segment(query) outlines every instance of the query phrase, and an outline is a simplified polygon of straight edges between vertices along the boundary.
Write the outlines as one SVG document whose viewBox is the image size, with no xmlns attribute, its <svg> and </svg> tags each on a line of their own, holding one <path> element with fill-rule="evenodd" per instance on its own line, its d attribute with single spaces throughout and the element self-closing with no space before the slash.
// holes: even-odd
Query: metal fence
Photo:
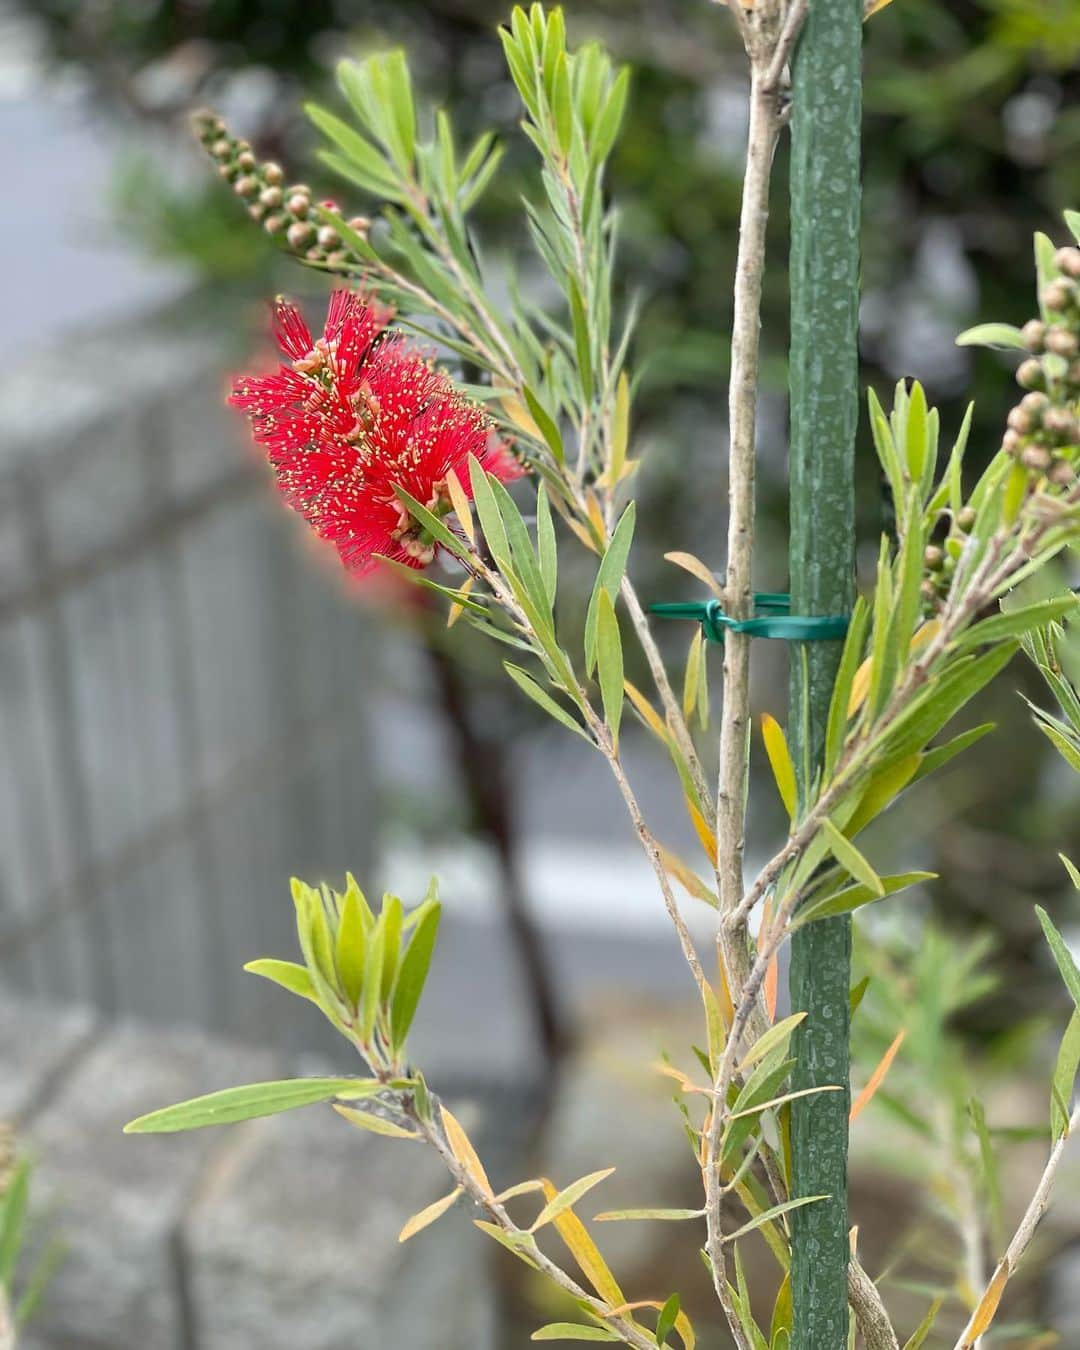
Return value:
<svg viewBox="0 0 1080 1350">
<path fill-rule="evenodd" d="M 278 1038 L 277 1016 L 293 1011 L 260 989 L 238 991 L 240 963 L 252 956 L 292 951 L 290 873 L 335 875 L 363 869 L 370 857 L 372 800 L 363 709 L 367 662 L 362 624 L 341 591 L 314 567 L 222 402 L 218 359 L 201 344 L 154 324 L 74 341 L 0 383 L 0 591 L 0 980 L 28 992 L 91 1002 L 106 1012 L 186 1022 L 261 1039 Z"/>
</svg>

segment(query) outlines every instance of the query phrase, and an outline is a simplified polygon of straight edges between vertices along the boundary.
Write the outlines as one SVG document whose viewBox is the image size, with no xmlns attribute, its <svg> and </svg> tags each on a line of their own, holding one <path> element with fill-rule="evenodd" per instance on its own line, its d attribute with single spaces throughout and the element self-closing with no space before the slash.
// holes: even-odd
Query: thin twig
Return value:
<svg viewBox="0 0 1080 1350">
<path fill-rule="evenodd" d="M 1070 1117 L 1067 1127 L 1054 1143 L 1037 1187 L 1004 1255 L 998 1264 L 983 1296 L 998 1282 L 999 1291 L 1015 1271 L 1031 1242 L 1038 1226 L 1048 1209 L 1054 1180 L 1071 1134 L 1080 1128 L 1080 1106 L 1076 1106 Z M 975 1343 L 970 1334 L 975 1314 L 954 1346 L 954 1350 L 970 1350 Z"/>
<path fill-rule="evenodd" d="M 504 1206 L 497 1201 L 462 1164 L 454 1154 L 441 1129 L 414 1111 L 411 1116 L 426 1142 L 437 1152 L 456 1183 L 512 1241 L 523 1246 L 535 1267 L 552 1282 L 578 1302 L 587 1307 L 626 1344 L 638 1350 L 655 1350 L 655 1339 L 623 1316 L 611 1315 L 608 1305 L 601 1299 L 590 1293 L 544 1253 L 529 1232 L 516 1224 Z M 439 1108 L 438 1100 L 432 1095 L 431 1100 L 436 1116 Z"/>
</svg>

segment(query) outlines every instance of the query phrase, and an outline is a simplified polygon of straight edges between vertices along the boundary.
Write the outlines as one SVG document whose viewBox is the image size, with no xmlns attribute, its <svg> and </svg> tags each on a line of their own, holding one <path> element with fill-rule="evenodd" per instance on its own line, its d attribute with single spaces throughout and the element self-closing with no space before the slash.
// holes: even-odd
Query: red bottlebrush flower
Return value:
<svg viewBox="0 0 1080 1350">
<path fill-rule="evenodd" d="M 466 494 L 471 495 L 467 463 L 470 454 L 503 482 L 523 472 L 480 408 L 456 390 L 451 380 L 398 335 L 385 332 L 390 312 L 355 292 L 333 292 L 322 337 L 315 340 L 297 307 L 280 300 L 275 308 L 275 335 L 290 363 L 271 376 L 236 380 L 229 402 L 249 414 L 256 441 L 265 448 L 285 500 L 305 517 L 321 537 L 333 542 L 346 566 L 357 572 L 369 571 L 380 555 L 419 569 L 433 561 L 437 547 L 397 499 L 397 487 L 441 515 L 450 508 L 445 479 L 454 470 Z"/>
</svg>

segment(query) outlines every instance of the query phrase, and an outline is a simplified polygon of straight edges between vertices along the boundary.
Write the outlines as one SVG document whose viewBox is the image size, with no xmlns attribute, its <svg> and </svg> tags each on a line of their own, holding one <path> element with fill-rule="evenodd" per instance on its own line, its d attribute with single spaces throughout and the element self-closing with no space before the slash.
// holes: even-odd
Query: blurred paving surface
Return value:
<svg viewBox="0 0 1080 1350">
<path fill-rule="evenodd" d="M 24 1085 L 12 1104 L 22 1111 L 20 1137 L 38 1160 L 32 1206 L 44 1229 L 60 1235 L 67 1252 L 20 1350 L 278 1350 L 356 1350 L 377 1343 L 413 1350 L 492 1350 L 487 1252 L 462 1211 L 402 1248 L 396 1236 L 404 1220 L 448 1189 L 444 1171 L 433 1157 L 409 1144 L 361 1135 L 323 1106 L 226 1129 L 171 1136 L 123 1136 L 123 1123 L 152 1107 L 243 1081 L 327 1071 L 324 1062 L 293 1060 L 205 1037 L 127 1024 L 86 1037 L 91 1021 L 84 1013 L 54 1013 L 24 1000 L 0 999 L 0 1080 Z M 66 1050 L 74 1057 L 58 1075 L 56 1056 Z"/>
</svg>

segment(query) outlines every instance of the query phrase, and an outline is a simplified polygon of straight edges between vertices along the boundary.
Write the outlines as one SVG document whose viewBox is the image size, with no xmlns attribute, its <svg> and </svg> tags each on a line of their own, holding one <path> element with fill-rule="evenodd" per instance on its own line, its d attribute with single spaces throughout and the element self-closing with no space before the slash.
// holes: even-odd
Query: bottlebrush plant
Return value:
<svg viewBox="0 0 1080 1350">
<path fill-rule="evenodd" d="M 962 339 L 1025 346 L 1021 398 L 997 454 L 972 486 L 963 472 L 971 409 L 948 449 L 921 385 L 900 383 L 888 412 L 870 395 L 869 428 L 895 506 L 896 534 L 881 538 L 875 577 L 850 614 L 817 763 L 795 761 L 779 722 L 766 717 L 761 740 L 790 821 L 787 836 L 752 881 L 742 877 L 750 698 L 741 636 L 727 640 L 718 781 L 711 783 L 705 634 L 695 631 L 680 672 L 669 670 L 627 569 L 635 529 L 632 346 L 635 313 L 616 314 L 612 298 L 618 216 L 606 197 L 605 170 L 617 137 L 630 79 L 595 43 L 568 48 L 561 10 L 516 9 L 500 37 L 540 169 L 523 220 L 559 302 L 541 301 L 485 262 L 468 214 L 498 169 L 501 148 L 489 133 L 462 153 L 447 112 L 418 112 L 404 55 L 397 52 L 339 66 L 344 115 L 311 105 L 326 165 L 363 193 L 369 215 L 354 215 L 294 184 L 209 112 L 194 119 L 202 143 L 253 219 L 301 262 L 336 279 L 322 331 L 285 300 L 274 311 L 284 361 L 276 372 L 236 380 L 231 401 L 248 416 L 286 500 L 357 572 L 388 564 L 447 598 L 450 615 L 511 650 L 505 670 L 524 695 L 605 758 L 652 870 L 703 1010 L 695 1073 L 671 1071 L 703 1183 L 700 1208 L 608 1211 L 603 1220 L 679 1220 L 698 1227 L 717 1299 L 739 1350 L 826 1346 L 792 1309 L 792 1213 L 827 1198 L 792 1192 L 791 1111 L 801 1097 L 850 1092 L 846 1081 L 791 1086 L 801 1008 L 776 1018 L 777 954 L 794 933 L 931 880 L 923 871 L 882 876 L 856 839 L 904 793 L 991 731 L 988 725 L 947 736 L 952 719 L 1005 667 L 1023 642 L 1046 670 L 1073 728 L 1040 714 L 1040 725 L 1076 767 L 1080 708 L 1052 656 L 1078 605 L 1071 590 L 1026 600 L 1022 587 L 1079 542 L 1080 249 L 1037 242 L 1041 317 L 1020 331 L 994 325 Z M 342 890 L 292 883 L 302 961 L 257 960 L 248 969 L 315 1003 L 364 1059 L 366 1076 L 246 1085 L 151 1113 L 127 1127 L 136 1133 L 193 1129 L 328 1101 L 351 1125 L 433 1147 L 450 1175 L 447 1196 L 404 1223 L 404 1240 L 459 1203 L 472 1205 L 477 1226 L 568 1294 L 580 1320 L 543 1326 L 534 1338 L 693 1348 L 696 1336 L 676 1291 L 630 1304 L 579 1214 L 608 1173 L 601 1169 L 561 1187 L 542 1177 L 495 1189 L 462 1127 L 428 1084 L 406 1047 L 435 943 L 439 912 L 434 890 L 412 911 L 390 895 L 376 912 L 351 877 Z M 669 555 L 730 618 L 749 618 L 758 319 L 771 156 L 789 116 L 786 71 L 807 7 L 793 1 L 733 9 L 751 62 L 750 125 L 732 343 L 729 548 L 724 572 L 678 549 Z M 957 1350 L 979 1344 L 1039 1218 L 1077 1111 L 1069 1105 L 1076 1065 L 1074 1020 L 1054 1077 L 1051 1155 L 1036 1195 L 984 1286 L 963 1288 Z M 709 867 L 693 866 L 665 847 L 644 818 L 620 749 L 627 714 L 660 743 Z M 860 1265 L 853 1238 L 846 1274 L 853 1346 L 900 1347 L 877 1286 Z M 582 641 L 560 616 L 560 556 L 568 547 L 592 554 L 596 569 Z M 776 1303 L 764 1325 L 751 1307 L 740 1254 L 753 1233 L 766 1241 L 778 1264 Z M 685 901 L 714 910 L 716 950 L 700 951 L 682 914 Z M 1080 1008 L 1080 974 L 1050 920 L 1040 915 L 1067 987 Z M 640 648 L 654 688 L 646 693 L 625 678 L 624 645 Z M 935 1305 L 906 1345 L 944 1344 Z M 574 1263 L 552 1253 L 554 1229 Z"/>
</svg>

